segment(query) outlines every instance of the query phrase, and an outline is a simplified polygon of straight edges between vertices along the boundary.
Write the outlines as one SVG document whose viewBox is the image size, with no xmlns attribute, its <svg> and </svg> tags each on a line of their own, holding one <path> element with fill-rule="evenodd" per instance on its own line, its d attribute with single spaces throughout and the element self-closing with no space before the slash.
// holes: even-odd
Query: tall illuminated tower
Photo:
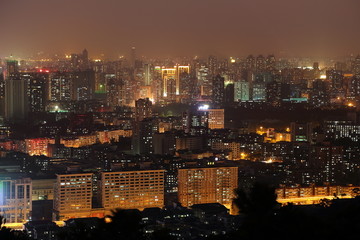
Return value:
<svg viewBox="0 0 360 240">
<path fill-rule="evenodd" d="M 168 85 L 169 87 L 168 81 L 175 80 L 175 93 L 177 96 L 180 95 L 180 74 L 185 72 L 186 73 L 190 73 L 190 66 L 183 66 L 177 65 L 173 67 L 175 68 L 163 68 L 161 69 L 163 84 L 163 97 L 168 97 Z"/>
</svg>

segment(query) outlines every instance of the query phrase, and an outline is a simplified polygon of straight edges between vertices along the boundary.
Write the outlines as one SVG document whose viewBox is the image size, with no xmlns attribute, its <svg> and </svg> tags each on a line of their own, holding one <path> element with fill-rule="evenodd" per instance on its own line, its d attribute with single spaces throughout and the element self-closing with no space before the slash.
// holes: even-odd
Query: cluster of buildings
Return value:
<svg viewBox="0 0 360 240">
<path fill-rule="evenodd" d="M 273 56 L 222 59 L 212 56 L 205 60 L 197 58 L 165 60 L 139 59 L 133 47 L 130 58 L 111 61 L 89 58 L 86 49 L 80 54 L 70 54 L 64 58 L 19 62 L 11 58 L 1 63 L 0 90 L 0 212 L 9 223 L 28 223 L 27 228 L 32 230 L 39 220 L 70 222 L 79 219 L 103 218 L 116 208 L 141 210 L 144 221 L 150 224 L 147 230 L 151 234 L 157 227 L 156 222 L 164 223 L 175 237 L 183 237 L 198 227 L 195 235 L 208 236 L 212 234 L 204 225 L 211 223 L 216 234 L 232 228 L 233 214 L 238 213 L 232 204 L 236 187 L 249 188 L 257 181 L 264 181 L 274 186 L 280 203 L 293 202 L 299 204 L 317 203 L 324 198 L 355 196 L 360 182 L 360 122 L 357 109 L 360 90 L 360 56 L 320 66 L 310 60 L 277 59 Z M 324 118 L 307 120 L 287 120 L 286 112 L 294 109 L 324 113 Z M 252 118 L 246 115 L 251 109 L 260 114 L 276 109 L 281 114 L 269 120 Z M 53 223 L 38 222 L 41 226 L 54 227 Z M 222 222 L 217 230 L 215 222 Z"/>
</svg>

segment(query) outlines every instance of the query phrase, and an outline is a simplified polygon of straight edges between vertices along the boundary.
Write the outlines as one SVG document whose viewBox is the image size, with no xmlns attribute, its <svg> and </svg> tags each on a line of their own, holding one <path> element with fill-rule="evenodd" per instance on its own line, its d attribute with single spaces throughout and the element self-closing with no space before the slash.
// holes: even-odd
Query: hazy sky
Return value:
<svg viewBox="0 0 360 240">
<path fill-rule="evenodd" d="M 20 56 L 42 51 L 51 53 L 60 52 L 67 53 L 78 52 L 87 47 L 90 57 L 96 57 L 102 53 L 112 57 L 128 54 L 131 46 L 135 46 L 139 55 L 156 56 L 221 54 L 228 56 L 246 55 L 250 53 L 277 54 L 281 51 L 285 50 L 292 54 L 326 55 L 356 53 L 360 53 L 360 0 L 198 0 L 184 0 L 180 1 L 168 0 L 0 0 L 0 57 L 12 54 Z"/>
</svg>

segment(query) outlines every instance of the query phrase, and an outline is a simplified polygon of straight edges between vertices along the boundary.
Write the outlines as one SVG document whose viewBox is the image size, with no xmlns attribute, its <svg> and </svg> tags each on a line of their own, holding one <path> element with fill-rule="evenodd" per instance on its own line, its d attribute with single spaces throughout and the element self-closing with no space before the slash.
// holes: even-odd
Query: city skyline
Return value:
<svg viewBox="0 0 360 240">
<path fill-rule="evenodd" d="M 246 55 L 252 53 L 303 55 L 317 56 L 356 54 L 360 51 L 359 41 L 360 35 L 356 30 L 356 24 L 360 19 L 357 13 L 360 3 L 350 0 L 345 3 L 335 0 L 302 1 L 295 3 L 283 0 L 267 1 L 262 0 L 250 1 L 221 1 L 213 0 L 183 1 L 179 3 L 171 3 L 162 0 L 150 1 L 75 1 L 52 1 L 37 0 L 33 1 L 14 1 L 1 3 L 2 13 L 0 17 L 0 26 L 2 30 L 2 43 L 0 47 L 1 57 L 12 55 L 19 56 L 29 56 L 40 52 L 51 53 L 71 53 L 86 47 L 96 56 L 104 55 L 113 58 L 128 54 L 130 47 L 135 46 L 141 54 L 152 57 L 165 57 L 183 55 Z"/>
</svg>

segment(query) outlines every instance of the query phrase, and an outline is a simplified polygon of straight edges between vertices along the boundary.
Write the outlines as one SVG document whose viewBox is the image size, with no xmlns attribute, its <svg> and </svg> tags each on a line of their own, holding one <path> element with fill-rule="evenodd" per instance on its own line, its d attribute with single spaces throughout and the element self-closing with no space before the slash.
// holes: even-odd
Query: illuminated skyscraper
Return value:
<svg viewBox="0 0 360 240">
<path fill-rule="evenodd" d="M 183 66 L 177 65 L 173 67 L 175 68 L 163 68 L 161 69 L 163 84 L 163 97 L 167 98 L 169 94 L 169 90 L 172 91 L 173 87 L 174 89 L 173 82 L 175 83 L 175 92 L 176 96 L 181 94 L 180 93 L 180 75 L 183 73 L 190 73 L 190 67 L 188 66 Z M 171 84 L 167 82 L 170 80 Z"/>
<path fill-rule="evenodd" d="M 234 195 L 234 191 L 238 186 L 238 167 L 215 167 L 213 168 L 202 168 L 180 169 L 178 171 L 178 197 L 181 204 L 186 207 L 196 204 L 215 203 L 219 203 L 224 205 L 229 208 L 230 208 Z"/>
<path fill-rule="evenodd" d="M 150 86 L 151 84 L 151 77 L 152 79 L 151 72 L 151 65 L 147 63 L 147 64 L 144 65 L 144 85 L 146 86 Z"/>
<path fill-rule="evenodd" d="M 61 72 L 56 72 L 58 73 L 54 73 L 50 74 L 50 80 L 49 99 L 52 101 L 68 101 L 72 100 L 73 96 L 73 92 L 72 90 L 73 88 L 72 79 L 69 73 Z"/>
<path fill-rule="evenodd" d="M 29 100 L 29 108 L 30 112 L 41 112 L 45 111 L 45 108 L 46 102 L 48 98 L 48 85 L 49 77 L 47 73 L 31 73 L 33 74 L 28 74 L 22 75 L 22 78 L 25 78 L 27 82 L 27 93 Z"/>
</svg>

